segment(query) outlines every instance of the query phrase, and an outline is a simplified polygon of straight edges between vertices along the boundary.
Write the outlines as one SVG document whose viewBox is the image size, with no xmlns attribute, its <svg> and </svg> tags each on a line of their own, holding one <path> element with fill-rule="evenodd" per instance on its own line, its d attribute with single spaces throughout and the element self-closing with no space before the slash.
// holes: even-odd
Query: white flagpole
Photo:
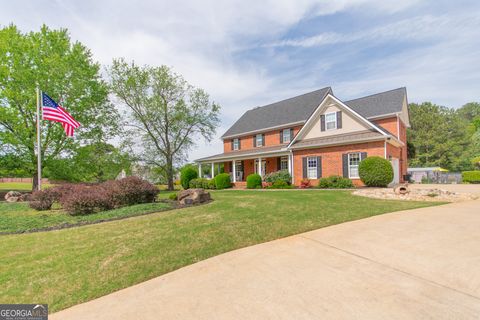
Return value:
<svg viewBox="0 0 480 320">
<path fill-rule="evenodd" d="M 41 146 L 40 125 L 40 96 L 40 91 L 38 87 L 36 89 L 37 110 L 37 167 L 38 177 L 37 175 L 38 181 L 38 190 L 41 190 Z"/>
</svg>

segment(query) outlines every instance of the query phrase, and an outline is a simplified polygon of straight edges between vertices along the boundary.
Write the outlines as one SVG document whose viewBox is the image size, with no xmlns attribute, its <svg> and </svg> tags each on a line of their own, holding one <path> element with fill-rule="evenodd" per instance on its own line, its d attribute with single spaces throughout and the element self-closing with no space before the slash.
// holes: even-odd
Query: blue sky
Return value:
<svg viewBox="0 0 480 320">
<path fill-rule="evenodd" d="M 328 1 L 299 0 L 295 1 L 104 1 L 22 1 L 0 0 L 0 25 L 14 23 L 24 31 L 37 30 L 43 22 L 53 28 L 68 28 L 73 39 L 80 41 L 90 48 L 95 59 L 104 65 L 108 65 L 114 57 L 123 57 L 141 64 L 169 65 L 196 86 L 206 89 L 214 100 L 222 105 L 222 123 L 215 140 L 210 143 L 202 143 L 190 153 L 190 159 L 222 152 L 222 145 L 218 137 L 246 110 L 330 85 L 340 99 L 350 99 L 403 86 L 407 86 L 409 102 L 431 101 L 446 106 L 459 107 L 468 101 L 480 101 L 480 1 L 386 1 L 382 0 Z"/>
</svg>

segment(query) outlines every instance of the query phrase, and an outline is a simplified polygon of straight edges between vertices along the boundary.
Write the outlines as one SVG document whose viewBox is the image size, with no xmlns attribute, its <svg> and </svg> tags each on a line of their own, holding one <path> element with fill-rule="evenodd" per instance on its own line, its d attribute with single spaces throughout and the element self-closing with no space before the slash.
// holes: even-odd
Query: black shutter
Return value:
<svg viewBox="0 0 480 320">
<path fill-rule="evenodd" d="M 319 180 L 322 176 L 322 159 L 319 155 L 319 157 L 317 157 L 317 177 Z"/>
<path fill-rule="evenodd" d="M 360 161 L 365 160 L 363 159 L 367 158 L 367 152 L 361 152 L 360 157 Z"/>
<path fill-rule="evenodd" d="M 341 129 L 342 127 L 342 111 L 338 111 L 336 114 L 337 124 L 337 129 Z"/>
<path fill-rule="evenodd" d="M 238 150 L 242 149 L 241 148 L 241 138 L 238 138 Z"/>
<path fill-rule="evenodd" d="M 325 115 L 321 115 L 320 119 L 321 121 L 321 131 L 325 131 Z"/>
<path fill-rule="evenodd" d="M 307 178 L 307 157 L 303 157 L 302 160 L 303 166 L 302 170 L 303 168 L 303 178 Z"/>
<path fill-rule="evenodd" d="M 343 177 L 347 178 L 349 177 L 348 172 L 348 154 L 342 154 L 343 170 Z"/>
<path fill-rule="evenodd" d="M 231 142 L 231 150 L 234 150 L 234 139 L 232 139 Z"/>
<path fill-rule="evenodd" d="M 294 132 L 293 128 L 291 129 L 290 130 L 290 141 L 294 140 L 293 139 Z"/>
<path fill-rule="evenodd" d="M 277 157 L 277 171 L 281 170 L 281 157 Z"/>
<path fill-rule="evenodd" d="M 282 144 L 284 142 L 283 139 L 283 130 L 280 130 L 280 143 Z"/>
<path fill-rule="evenodd" d="M 253 147 L 257 147 L 256 142 L 256 135 L 254 135 L 253 138 Z"/>
<path fill-rule="evenodd" d="M 265 146 L 265 136 L 266 135 L 262 134 L 262 146 Z"/>
</svg>

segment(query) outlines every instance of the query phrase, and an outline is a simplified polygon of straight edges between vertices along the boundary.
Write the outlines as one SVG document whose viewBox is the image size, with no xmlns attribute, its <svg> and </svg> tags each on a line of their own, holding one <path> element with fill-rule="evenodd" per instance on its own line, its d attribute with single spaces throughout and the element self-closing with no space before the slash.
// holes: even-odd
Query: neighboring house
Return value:
<svg viewBox="0 0 480 320">
<path fill-rule="evenodd" d="M 342 101 L 334 96 L 331 87 L 322 89 L 261 107 L 254 108 L 248 111 L 226 131 L 222 137 L 224 146 L 224 153 L 196 160 L 198 164 L 211 164 L 213 170 L 215 164 L 224 163 L 224 170 L 231 174 L 233 183 L 244 186 L 246 177 L 254 172 L 262 175 L 282 169 L 288 170 L 291 174 L 295 185 L 300 185 L 301 179 L 310 179 L 313 186 L 317 184 L 319 178 L 334 175 L 339 175 L 350 178 L 357 186 L 363 185 L 358 176 L 358 163 L 367 156 L 380 156 L 391 161 L 394 169 L 394 182 L 402 182 L 407 172 L 407 152 L 406 129 L 409 125 L 409 118 L 406 88 L 401 88 L 348 101 Z"/>
</svg>

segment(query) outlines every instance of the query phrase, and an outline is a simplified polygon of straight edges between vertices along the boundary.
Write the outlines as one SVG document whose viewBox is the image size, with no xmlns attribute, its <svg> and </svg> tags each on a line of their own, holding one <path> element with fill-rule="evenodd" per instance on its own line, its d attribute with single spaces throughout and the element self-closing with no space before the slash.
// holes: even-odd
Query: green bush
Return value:
<svg viewBox="0 0 480 320">
<path fill-rule="evenodd" d="M 480 171 L 478 170 L 476 171 L 466 171 L 462 172 L 462 178 L 463 182 L 467 183 L 478 184 L 480 183 Z"/>
<path fill-rule="evenodd" d="M 208 189 L 216 189 L 215 179 L 210 179 L 208 182 Z"/>
<path fill-rule="evenodd" d="M 173 193 L 169 195 L 169 199 L 172 200 L 178 200 L 178 196 L 177 193 Z"/>
<path fill-rule="evenodd" d="M 291 176 L 288 171 L 289 170 L 280 170 L 278 171 L 266 174 L 264 178 L 264 180 L 265 182 L 274 183 L 277 181 L 283 181 L 290 185 L 291 181 Z"/>
<path fill-rule="evenodd" d="M 247 188 L 250 189 L 254 189 L 261 188 L 262 186 L 262 179 L 260 175 L 255 173 L 247 176 L 246 183 L 247 181 Z"/>
<path fill-rule="evenodd" d="M 192 166 L 190 165 L 184 166 L 181 170 L 180 176 L 181 184 L 184 189 L 188 189 L 190 186 L 190 182 L 192 179 L 196 179 L 198 177 L 198 173 L 196 169 Z"/>
<path fill-rule="evenodd" d="M 230 175 L 227 173 L 222 173 L 216 176 L 215 177 L 215 183 L 216 189 L 220 189 L 219 190 L 232 187 L 231 186 L 231 182 Z"/>
<path fill-rule="evenodd" d="M 318 188 L 338 189 L 353 188 L 354 186 L 351 180 L 337 175 L 333 175 L 329 177 L 321 178 L 319 181 Z"/>
<path fill-rule="evenodd" d="M 359 167 L 359 174 L 360 178 L 364 184 L 370 187 L 385 187 L 392 181 L 394 176 L 393 169 L 389 161 L 383 158 L 376 156 L 368 157 L 360 162 Z"/>
<path fill-rule="evenodd" d="M 294 187 L 290 185 L 286 182 L 282 180 L 276 180 L 272 185 L 267 187 L 269 189 L 290 189 Z"/>
</svg>

